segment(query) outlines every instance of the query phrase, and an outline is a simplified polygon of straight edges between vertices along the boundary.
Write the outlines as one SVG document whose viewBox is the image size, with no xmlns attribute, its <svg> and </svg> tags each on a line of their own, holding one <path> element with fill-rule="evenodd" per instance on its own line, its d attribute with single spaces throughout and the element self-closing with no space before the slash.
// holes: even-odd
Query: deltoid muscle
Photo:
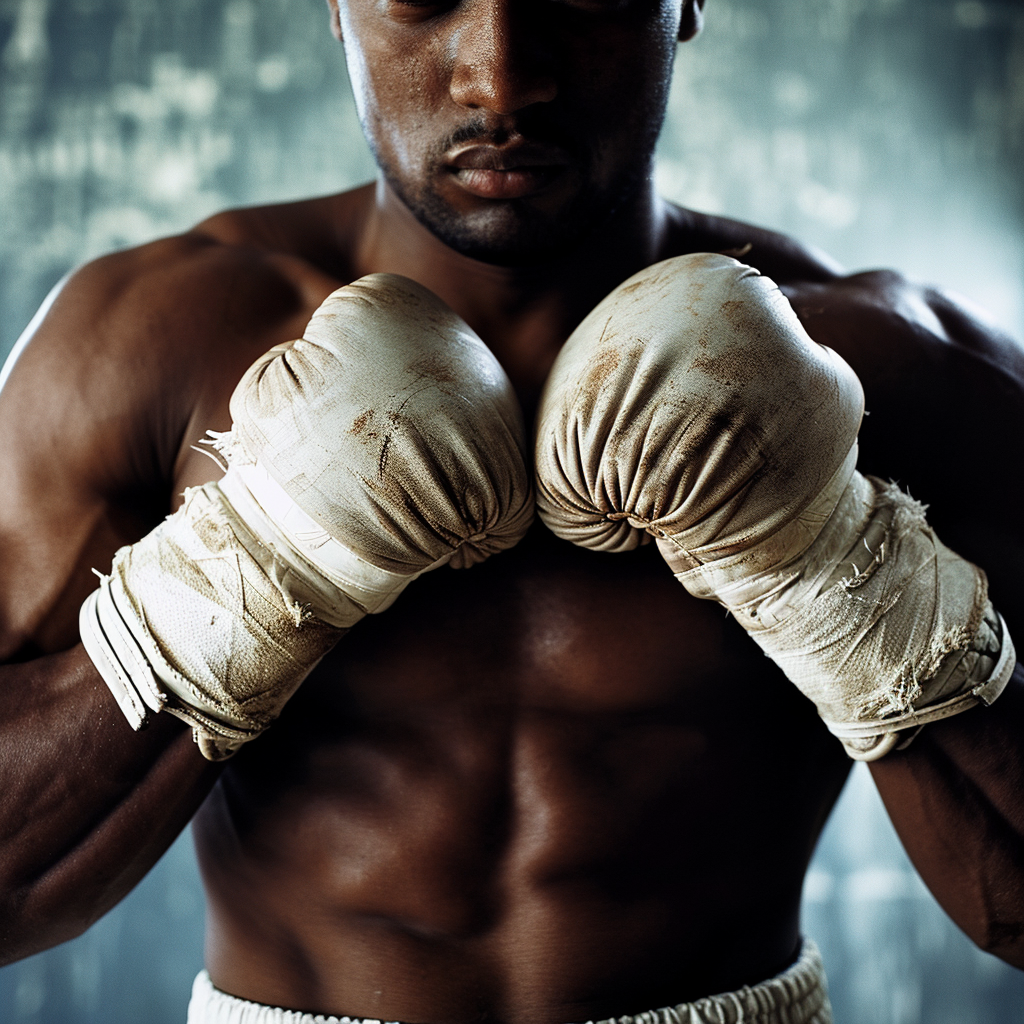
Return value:
<svg viewBox="0 0 1024 1024">
<path fill-rule="evenodd" d="M 271 349 L 248 370 L 231 397 L 232 430 L 214 438 L 229 467 L 223 480 L 186 491 L 184 505 L 142 540 L 117 552 L 110 573 L 81 608 L 81 635 L 86 649 L 134 728 L 143 726 L 151 713 L 165 709 L 188 722 L 205 757 L 225 758 L 267 728 L 303 679 L 344 632 L 366 614 L 385 610 L 418 575 L 443 565 L 467 566 L 515 544 L 527 530 L 534 508 L 519 406 L 504 371 L 476 334 L 434 295 L 412 281 L 391 275 L 372 275 L 333 293 L 314 315 L 302 339 Z"/>
<path fill-rule="evenodd" d="M 548 381 L 539 411 L 536 452 L 539 515 L 556 534 L 588 548 L 623 552 L 653 537 L 668 565 L 691 594 L 720 601 L 816 707 L 853 758 L 872 760 L 912 738 L 921 725 L 996 699 L 1011 674 L 1016 656 L 1004 624 L 989 602 L 985 573 L 945 547 L 926 523 L 923 507 L 892 485 L 856 472 L 857 439 L 864 398 L 857 376 L 836 353 L 811 341 L 773 281 L 722 255 L 696 254 L 665 261 L 636 274 L 599 304 L 566 342 Z"/>
</svg>

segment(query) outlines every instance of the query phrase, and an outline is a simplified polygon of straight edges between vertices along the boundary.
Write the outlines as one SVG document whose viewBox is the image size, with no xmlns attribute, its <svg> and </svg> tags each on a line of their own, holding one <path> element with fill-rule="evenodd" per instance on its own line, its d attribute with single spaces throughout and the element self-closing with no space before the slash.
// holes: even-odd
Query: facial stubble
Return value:
<svg viewBox="0 0 1024 1024">
<path fill-rule="evenodd" d="M 543 209 L 542 204 L 526 199 L 482 201 L 482 208 L 467 214 L 453 209 L 433 184 L 450 171 L 443 156 L 456 144 L 478 140 L 501 145 L 503 135 L 482 125 L 466 124 L 429 151 L 416 178 L 400 173 L 394 162 L 375 144 L 376 132 L 363 128 L 378 166 L 386 182 L 419 223 L 450 248 L 463 255 L 487 263 L 508 266 L 536 265 L 550 262 L 590 244 L 616 213 L 648 190 L 652 170 L 654 146 L 661 128 L 668 90 L 654 100 L 658 115 L 642 119 L 647 129 L 630 149 L 635 159 L 622 161 L 616 172 L 603 181 L 597 170 L 604 162 L 606 143 L 600 140 L 587 145 L 551 131 L 523 130 L 521 134 L 534 141 L 553 141 L 571 155 L 570 165 L 563 173 L 576 177 L 576 186 L 566 201 L 552 211 Z"/>
</svg>

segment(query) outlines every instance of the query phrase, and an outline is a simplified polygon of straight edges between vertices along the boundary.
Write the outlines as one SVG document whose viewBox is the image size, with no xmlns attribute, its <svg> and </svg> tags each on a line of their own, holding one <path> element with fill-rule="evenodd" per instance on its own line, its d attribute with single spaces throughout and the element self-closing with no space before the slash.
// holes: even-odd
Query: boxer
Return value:
<svg viewBox="0 0 1024 1024">
<path fill-rule="evenodd" d="M 331 2 L 379 179 L 342 196 L 218 215 L 183 235 L 103 258 L 75 272 L 32 325 L 0 396 L 4 444 L 0 906 L 2 956 L 11 961 L 77 934 L 124 896 L 191 819 L 209 904 L 206 972 L 196 981 L 193 1021 L 342 1017 L 409 1022 L 544 1024 L 609 1018 L 829 1020 L 821 962 L 798 928 L 801 882 L 816 840 L 857 753 L 879 754 L 870 769 L 912 860 L 943 906 L 981 947 L 1024 966 L 1024 768 L 1020 669 L 1005 681 L 1022 608 L 1019 452 L 1024 366 L 1019 349 L 947 296 L 883 272 L 851 275 L 787 238 L 659 201 L 650 176 L 675 47 L 700 29 L 699 2 Z M 847 611 L 881 591 L 899 597 L 875 634 Z M 737 296 L 703 306 L 716 266 L 739 276 Z M 579 546 L 596 517 L 625 553 Z M 604 413 L 594 421 L 573 396 L 583 384 Z M 722 403 L 687 419 L 712 381 Z M 897 552 L 929 553 L 922 581 Z M 706 265 L 659 276 L 680 256 Z M 530 522 L 534 474 L 542 519 Z"/>
</svg>

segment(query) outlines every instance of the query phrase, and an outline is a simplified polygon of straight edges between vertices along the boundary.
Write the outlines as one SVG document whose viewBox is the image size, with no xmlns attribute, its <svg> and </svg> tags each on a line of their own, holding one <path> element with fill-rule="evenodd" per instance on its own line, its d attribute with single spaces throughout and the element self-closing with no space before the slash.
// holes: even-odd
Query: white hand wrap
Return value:
<svg viewBox="0 0 1024 1024">
<path fill-rule="evenodd" d="M 536 446 L 539 513 L 554 533 L 590 548 L 627 551 L 652 534 L 672 570 L 693 595 L 720 600 L 808 697 L 853 757 L 882 757 L 911 728 L 995 699 L 1014 668 L 1013 644 L 989 602 L 984 573 L 944 547 L 924 522 L 923 509 L 896 489 L 854 472 L 863 398 L 856 376 L 839 356 L 808 338 L 788 302 L 771 281 L 728 257 L 700 253 L 651 266 L 616 289 L 585 319 L 561 351 L 542 397 Z"/>
<path fill-rule="evenodd" d="M 203 755 L 214 761 L 228 756 L 268 726 L 300 683 L 343 632 L 318 618 L 292 595 L 289 583 L 297 579 L 290 565 L 250 529 L 215 483 L 187 490 L 183 507 L 134 545 L 117 551 L 110 574 L 81 607 L 80 630 L 83 644 L 134 729 L 147 725 L 150 711 L 168 710 L 190 724 Z M 353 621 L 362 614 L 351 604 Z"/>
<path fill-rule="evenodd" d="M 223 480 L 187 491 L 183 507 L 135 545 L 117 551 L 110 575 L 81 608 L 82 642 L 134 728 L 143 727 L 151 711 L 167 710 L 189 722 L 205 757 L 226 758 L 268 726 L 300 683 L 345 630 L 365 614 L 385 610 L 412 579 L 447 562 L 464 567 L 516 543 L 531 523 L 533 504 L 518 403 L 501 366 L 474 333 L 431 292 L 404 278 L 375 274 L 333 293 L 314 315 L 303 339 L 271 350 L 247 371 L 231 398 L 232 430 L 214 441 L 230 465 Z"/>
</svg>

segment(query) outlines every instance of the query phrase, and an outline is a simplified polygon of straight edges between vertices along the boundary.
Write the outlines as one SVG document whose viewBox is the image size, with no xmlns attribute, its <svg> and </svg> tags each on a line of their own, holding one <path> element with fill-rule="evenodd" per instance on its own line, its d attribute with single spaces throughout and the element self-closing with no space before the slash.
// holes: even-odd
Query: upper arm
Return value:
<svg viewBox="0 0 1024 1024">
<path fill-rule="evenodd" d="M 94 265 L 76 273 L 65 285 L 18 351 L 0 396 L 0 434 L 4 439 L 0 462 L 0 656 L 20 658 L 68 647 L 77 637 L 76 607 L 93 586 L 91 566 L 104 567 L 104 556 L 139 530 L 146 516 L 139 479 L 137 508 L 131 507 L 132 478 L 141 476 L 132 462 L 131 430 L 140 417 L 132 402 L 134 387 L 115 366 L 117 346 L 103 312 L 113 300 L 109 268 Z"/>
<path fill-rule="evenodd" d="M 163 241 L 95 261 L 70 277 L 18 355 L 0 395 L 0 577 L 0 659 L 22 658 L 67 648 L 77 641 L 77 608 L 96 584 L 92 569 L 107 570 L 115 549 L 140 537 L 171 509 L 176 462 L 191 430 L 224 425 L 228 395 L 248 363 L 278 339 L 274 333 L 295 309 L 295 295 L 262 261 L 194 236 Z M 196 423 L 197 408 L 212 420 Z"/>
<path fill-rule="evenodd" d="M 859 375 L 865 390 L 866 414 L 860 433 L 860 470 L 887 479 L 894 479 L 929 508 L 929 521 L 945 544 L 987 571 L 993 602 L 1019 636 L 1024 630 L 1024 516 L 1024 429 L 1024 352 L 1014 343 L 942 292 L 912 284 L 894 273 L 858 274 L 835 284 L 786 289 L 811 337 L 839 352 Z"/>
</svg>

